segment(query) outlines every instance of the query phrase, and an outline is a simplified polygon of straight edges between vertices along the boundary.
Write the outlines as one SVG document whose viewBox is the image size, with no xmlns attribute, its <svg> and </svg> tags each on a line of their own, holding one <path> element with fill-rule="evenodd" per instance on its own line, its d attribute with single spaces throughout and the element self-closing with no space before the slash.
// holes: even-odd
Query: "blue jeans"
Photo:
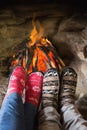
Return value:
<svg viewBox="0 0 87 130">
<path fill-rule="evenodd" d="M 16 93 L 13 93 L 9 95 L 4 101 L 1 108 L 0 113 L 0 130 L 32 130 L 34 125 L 34 121 L 37 111 L 36 107 L 32 104 L 28 103 L 25 103 L 24 106 L 21 98 L 20 95 Z"/>
</svg>

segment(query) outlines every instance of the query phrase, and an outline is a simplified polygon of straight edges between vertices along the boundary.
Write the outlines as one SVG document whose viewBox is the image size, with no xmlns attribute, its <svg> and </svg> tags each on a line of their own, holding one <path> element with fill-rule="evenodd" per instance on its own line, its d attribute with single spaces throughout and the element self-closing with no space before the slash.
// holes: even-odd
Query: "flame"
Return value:
<svg viewBox="0 0 87 130">
<path fill-rule="evenodd" d="M 36 67 L 38 71 L 44 71 L 42 72 L 46 71 L 47 68 L 45 62 L 44 63 L 44 59 L 47 63 L 48 61 L 46 54 L 44 53 L 43 52 L 39 47 L 36 47 L 35 51 L 34 49 L 34 54 L 32 59 L 32 63 L 30 69 L 29 68 L 28 73 L 31 73 L 32 72 L 32 68 L 35 68 Z"/>
<path fill-rule="evenodd" d="M 32 22 L 33 24 L 33 28 L 30 35 L 30 39 L 32 44 L 30 45 L 34 45 L 37 41 L 41 39 L 44 33 L 44 29 L 40 24 L 38 21 L 37 24 L 39 26 L 39 30 L 37 31 L 36 25 L 34 21 Z"/>
</svg>

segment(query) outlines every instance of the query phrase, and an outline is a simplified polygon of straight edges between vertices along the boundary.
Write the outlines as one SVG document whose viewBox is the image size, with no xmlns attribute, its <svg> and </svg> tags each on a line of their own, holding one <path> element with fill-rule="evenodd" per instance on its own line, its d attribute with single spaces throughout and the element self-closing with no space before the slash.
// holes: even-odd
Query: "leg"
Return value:
<svg viewBox="0 0 87 130">
<path fill-rule="evenodd" d="M 45 74 L 44 76 L 43 83 L 42 99 L 41 104 L 41 109 L 39 115 L 39 130 L 60 130 L 61 128 L 60 120 L 60 116 L 58 112 L 57 113 L 58 104 L 58 100 L 59 84 L 59 75 L 56 69 L 49 69 Z"/>
<path fill-rule="evenodd" d="M 43 76 L 41 72 L 34 72 L 30 74 L 28 78 L 28 80 L 26 86 L 25 101 L 24 107 L 25 115 L 26 129 L 27 130 L 33 130 L 35 118 L 37 113 L 38 108 L 41 96 L 42 90 L 42 88 Z"/>
<path fill-rule="evenodd" d="M 26 75 L 22 67 L 21 66 L 17 66 L 14 70 L 10 78 L 7 92 L 1 108 L 0 113 L 0 130 L 24 130 L 24 111 L 23 107 L 22 100 L 21 96 L 23 91 L 26 77 Z"/>
<path fill-rule="evenodd" d="M 76 73 L 72 68 L 68 67 L 64 69 L 61 75 L 61 95 L 60 93 L 61 101 L 61 111 L 63 119 L 63 124 L 65 129 L 68 130 L 87 130 L 87 121 L 83 119 L 82 115 L 79 112 L 75 106 L 75 95 L 77 80 L 77 75 Z"/>
</svg>

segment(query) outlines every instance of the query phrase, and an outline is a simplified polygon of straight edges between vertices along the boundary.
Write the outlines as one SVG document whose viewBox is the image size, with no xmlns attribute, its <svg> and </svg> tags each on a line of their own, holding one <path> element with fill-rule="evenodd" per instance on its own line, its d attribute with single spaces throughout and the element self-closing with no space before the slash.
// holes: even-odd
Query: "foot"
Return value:
<svg viewBox="0 0 87 130">
<path fill-rule="evenodd" d="M 25 102 L 31 103 L 32 104 L 36 106 L 37 107 L 38 107 L 40 102 L 42 91 L 43 78 L 43 74 L 40 72 L 34 72 L 30 74 L 27 81 L 26 87 L 25 98 Z"/>
<path fill-rule="evenodd" d="M 49 106 L 52 106 L 56 108 L 57 110 L 58 105 L 58 101 L 59 87 L 59 74 L 57 70 L 52 68 L 48 70 L 44 75 L 43 83 L 42 98 L 42 103 L 41 104 L 42 108 Z"/>
<path fill-rule="evenodd" d="M 12 93 L 16 92 L 17 93 L 18 93 L 21 97 L 25 86 L 26 78 L 26 73 L 23 67 L 21 66 L 17 66 L 13 71 L 10 77 L 7 91 L 6 96 L 7 96 Z"/>
<path fill-rule="evenodd" d="M 77 75 L 74 69 L 69 67 L 67 67 L 63 69 L 61 76 L 61 89 L 60 96 L 61 102 L 61 106 L 64 105 L 68 104 L 69 103 L 74 103 L 75 101 L 75 96 L 77 81 Z"/>
</svg>

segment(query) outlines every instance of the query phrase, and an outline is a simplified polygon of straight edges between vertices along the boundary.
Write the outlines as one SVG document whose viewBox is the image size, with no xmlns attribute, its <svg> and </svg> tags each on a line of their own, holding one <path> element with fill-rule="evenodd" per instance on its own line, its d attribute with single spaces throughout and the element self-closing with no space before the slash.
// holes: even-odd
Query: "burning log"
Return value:
<svg viewBox="0 0 87 130">
<path fill-rule="evenodd" d="M 27 44 L 26 42 L 26 46 L 24 50 L 19 51 L 19 53 L 18 54 L 13 56 L 13 59 L 11 63 L 11 68 L 17 65 L 17 64 L 21 64 L 26 70 L 28 74 L 34 71 L 42 71 L 43 73 L 47 71 L 47 69 L 52 67 L 55 68 L 59 69 L 59 70 L 63 69 L 61 68 L 64 67 L 64 64 L 60 57 L 58 55 L 55 49 L 50 41 L 46 38 L 41 38 L 40 40 L 33 44 L 32 43 L 30 40 Z"/>
<path fill-rule="evenodd" d="M 18 65 L 18 64 L 23 66 L 28 74 L 35 71 L 39 71 L 43 72 L 43 73 L 47 71 L 47 69 L 53 67 L 51 68 L 56 68 L 60 70 L 61 72 L 61 70 L 65 65 L 64 63 L 58 55 L 55 48 L 54 47 L 50 41 L 45 37 L 43 37 L 43 28 L 40 28 L 40 29 L 39 33 L 36 29 L 36 27 L 35 25 L 32 31 L 31 30 L 30 40 L 27 39 L 16 47 L 13 49 L 15 50 L 13 55 L 11 57 L 9 69 L 10 70 L 17 65 Z"/>
</svg>

